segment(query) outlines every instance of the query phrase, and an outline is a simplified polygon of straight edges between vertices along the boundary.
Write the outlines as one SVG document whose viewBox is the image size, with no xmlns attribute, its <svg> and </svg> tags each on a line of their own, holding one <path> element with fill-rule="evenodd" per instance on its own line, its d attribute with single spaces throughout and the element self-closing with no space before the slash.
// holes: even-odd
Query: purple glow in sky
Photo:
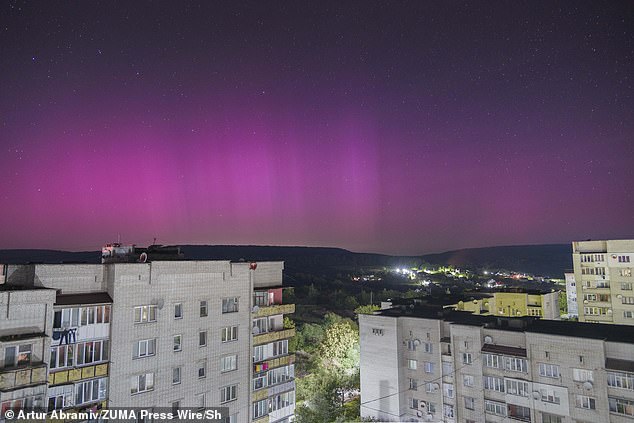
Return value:
<svg viewBox="0 0 634 423">
<path fill-rule="evenodd" d="M 634 9 L 630 2 L 523 2 L 484 4 L 333 2 L 270 4 L 261 3 L 161 2 L 156 3 L 124 2 L 41 3 L 11 1 L 0 5 L 0 75 L 0 248 L 96 249 L 120 235 L 123 241 L 147 244 L 156 236 L 161 243 L 243 244 L 337 246 L 359 251 L 413 254 L 474 246 L 562 242 L 590 238 L 634 237 L 634 99 Z"/>
</svg>

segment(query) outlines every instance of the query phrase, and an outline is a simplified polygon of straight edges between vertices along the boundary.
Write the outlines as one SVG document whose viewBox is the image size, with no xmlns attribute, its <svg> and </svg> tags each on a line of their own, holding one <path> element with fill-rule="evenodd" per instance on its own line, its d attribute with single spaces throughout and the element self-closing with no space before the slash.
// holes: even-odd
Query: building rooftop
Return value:
<svg viewBox="0 0 634 423">
<path fill-rule="evenodd" d="M 71 294 L 67 294 L 57 295 L 56 300 L 54 305 L 59 306 L 70 305 L 93 304 L 99 304 L 112 303 L 113 301 L 108 293 L 103 292 L 101 293 L 93 293 Z"/>
<path fill-rule="evenodd" d="M 407 306 L 399 306 L 377 312 L 374 314 L 390 317 L 406 317 L 442 320 L 447 322 L 465 325 L 480 326 L 494 329 L 521 332 L 525 332 L 603 340 L 607 341 L 634 344 L 634 326 L 580 322 L 559 320 L 547 320 L 534 317 L 504 317 L 484 315 L 476 315 L 469 312 L 457 311 L 439 306 L 411 304 Z"/>
</svg>

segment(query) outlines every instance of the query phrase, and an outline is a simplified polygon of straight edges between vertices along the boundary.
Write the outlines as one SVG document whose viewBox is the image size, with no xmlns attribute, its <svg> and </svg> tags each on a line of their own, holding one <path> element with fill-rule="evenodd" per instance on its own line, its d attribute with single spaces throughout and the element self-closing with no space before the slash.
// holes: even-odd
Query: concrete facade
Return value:
<svg viewBox="0 0 634 423">
<path fill-rule="evenodd" d="M 294 312 L 294 305 L 282 303 L 282 262 L 176 261 L 133 263 L 79 264 L 4 266 L 0 304 L 0 313 L 8 298 L 21 298 L 22 292 L 48 292 L 47 301 L 37 296 L 30 296 L 36 304 L 16 318 L 19 324 L 12 324 L 13 319 L 0 321 L 0 334 L 21 334 L 37 313 L 48 331 L 35 355 L 44 372 L 43 395 L 48 398 L 49 409 L 79 410 L 106 407 L 180 408 L 185 407 L 229 407 L 229 422 L 286 422 L 293 419 L 295 398 L 294 355 L 288 353 L 288 342 L 295 330 L 284 328 L 283 316 Z M 21 307 L 16 299 L 11 302 L 13 310 Z M 40 314 L 42 306 L 49 314 Z"/>
<path fill-rule="evenodd" d="M 415 310 L 387 310 L 376 315 L 359 315 L 361 350 L 361 417 L 385 421 L 440 422 L 452 423 L 525 421 L 538 423 L 561 422 L 626 422 L 634 419 L 634 328 L 624 326 L 587 324 L 574 322 L 540 320 L 532 318 L 508 318 L 477 316 L 445 311 L 436 315 L 428 310 L 419 313 Z"/>
<path fill-rule="evenodd" d="M 609 323 L 628 325 L 634 325 L 634 279 L 633 275 L 634 267 L 634 240 L 610 240 L 606 241 L 584 241 L 572 243 L 573 255 L 574 277 L 576 281 L 579 321 Z"/>
<path fill-rule="evenodd" d="M 568 314 L 568 318 L 578 318 L 578 313 L 577 290 L 575 276 L 573 272 L 565 272 L 566 294 Z"/>
</svg>

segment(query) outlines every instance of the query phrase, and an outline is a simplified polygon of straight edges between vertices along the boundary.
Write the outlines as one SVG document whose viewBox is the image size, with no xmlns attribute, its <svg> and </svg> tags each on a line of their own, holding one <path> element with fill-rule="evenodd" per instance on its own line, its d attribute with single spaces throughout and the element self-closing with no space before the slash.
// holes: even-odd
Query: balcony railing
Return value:
<svg viewBox="0 0 634 423">
<path fill-rule="evenodd" d="M 265 344 L 279 340 L 291 338 L 295 336 L 295 328 L 290 328 L 292 329 L 287 329 L 256 335 L 253 336 L 253 345 L 255 346 Z"/>
<path fill-rule="evenodd" d="M 8 368 L 0 369 L 0 391 L 9 390 L 34 385 L 43 384 L 47 382 L 47 367 L 45 363 L 39 363 L 41 364 L 30 365 L 26 367 Z"/>
<path fill-rule="evenodd" d="M 270 316 L 274 315 L 285 314 L 291 314 L 295 312 L 295 304 L 276 304 L 268 306 L 255 306 L 252 317 L 257 318 Z"/>
</svg>

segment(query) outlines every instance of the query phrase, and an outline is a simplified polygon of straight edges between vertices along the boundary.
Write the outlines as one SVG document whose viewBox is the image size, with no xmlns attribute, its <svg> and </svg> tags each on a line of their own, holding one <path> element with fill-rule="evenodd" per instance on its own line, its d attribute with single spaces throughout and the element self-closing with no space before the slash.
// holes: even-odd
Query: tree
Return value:
<svg viewBox="0 0 634 423">
<path fill-rule="evenodd" d="M 359 336 L 358 331 L 353 322 L 342 319 L 329 325 L 324 334 L 324 338 L 318 350 L 324 367 L 332 367 L 337 370 L 343 371 L 345 374 L 349 374 L 359 367 Z"/>
<path fill-rule="evenodd" d="M 355 314 L 373 314 L 373 312 L 380 310 L 380 306 L 371 304 L 360 306 L 354 310 Z"/>
</svg>

